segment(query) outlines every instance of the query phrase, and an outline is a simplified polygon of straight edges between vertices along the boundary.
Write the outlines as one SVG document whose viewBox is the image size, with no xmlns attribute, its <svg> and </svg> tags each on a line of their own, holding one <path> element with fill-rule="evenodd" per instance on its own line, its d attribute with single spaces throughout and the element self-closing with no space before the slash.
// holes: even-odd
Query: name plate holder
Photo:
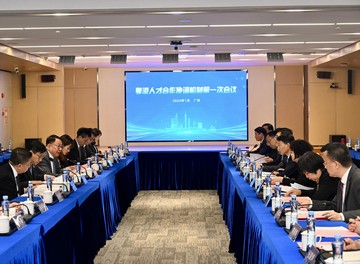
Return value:
<svg viewBox="0 0 360 264">
<path fill-rule="evenodd" d="M 290 230 L 289 235 L 288 235 L 291 240 L 294 241 L 295 241 L 298 236 L 300 233 L 302 229 L 302 227 L 296 222 L 292 227 Z"/>
</svg>

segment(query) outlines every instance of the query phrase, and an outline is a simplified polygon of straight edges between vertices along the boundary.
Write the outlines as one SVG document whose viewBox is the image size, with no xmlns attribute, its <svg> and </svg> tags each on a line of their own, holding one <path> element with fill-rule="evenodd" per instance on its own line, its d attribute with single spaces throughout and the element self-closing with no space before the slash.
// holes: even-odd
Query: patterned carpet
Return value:
<svg viewBox="0 0 360 264">
<path fill-rule="evenodd" d="M 196 264 L 204 263 L 208 264 L 235 263 L 233 255 L 228 253 L 229 237 L 227 228 L 222 219 L 222 214 L 216 191 L 141 191 L 132 203 L 113 237 L 99 252 L 94 261 L 95 264 L 121 263 L 132 264 L 164 264 L 177 263 Z"/>
</svg>

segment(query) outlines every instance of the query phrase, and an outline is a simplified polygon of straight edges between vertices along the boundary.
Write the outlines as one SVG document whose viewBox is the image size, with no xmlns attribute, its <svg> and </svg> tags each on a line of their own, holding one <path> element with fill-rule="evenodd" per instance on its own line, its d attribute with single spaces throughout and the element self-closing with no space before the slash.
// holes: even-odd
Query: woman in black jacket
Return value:
<svg viewBox="0 0 360 264">
<path fill-rule="evenodd" d="M 299 169 L 306 177 L 308 179 L 316 183 L 316 188 L 313 190 L 300 190 L 294 189 L 287 192 L 286 195 L 296 194 L 298 196 L 308 196 L 312 199 L 317 200 L 324 200 L 331 201 L 335 196 L 337 192 L 337 187 L 339 178 L 331 177 L 329 175 L 323 164 L 324 162 L 321 156 L 313 152 L 308 152 L 301 156 L 298 162 Z"/>
</svg>

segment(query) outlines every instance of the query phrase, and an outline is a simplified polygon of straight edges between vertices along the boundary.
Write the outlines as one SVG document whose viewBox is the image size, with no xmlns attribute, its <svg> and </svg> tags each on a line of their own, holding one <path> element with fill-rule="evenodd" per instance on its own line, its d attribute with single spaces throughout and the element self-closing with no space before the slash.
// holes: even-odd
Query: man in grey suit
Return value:
<svg viewBox="0 0 360 264">
<path fill-rule="evenodd" d="M 59 176 L 61 173 L 61 169 L 60 162 L 58 158 L 60 154 L 63 147 L 61 138 L 59 136 L 55 135 L 50 135 L 46 140 L 46 148 L 47 150 L 44 155 L 42 160 L 36 167 L 37 171 L 37 175 L 40 175 L 40 178 L 45 179 L 47 174 L 48 175 Z"/>
<path fill-rule="evenodd" d="M 330 202 L 324 201 L 313 201 L 313 210 L 336 210 L 333 212 L 328 212 L 323 215 L 328 219 L 334 221 L 344 221 L 348 222 L 350 218 L 356 218 L 356 216 L 360 215 L 360 170 L 357 166 L 353 164 L 348 148 L 344 144 L 338 143 L 330 143 L 322 147 L 321 154 L 324 160 L 324 164 L 330 176 L 340 178 L 337 193 L 334 199 Z"/>
</svg>

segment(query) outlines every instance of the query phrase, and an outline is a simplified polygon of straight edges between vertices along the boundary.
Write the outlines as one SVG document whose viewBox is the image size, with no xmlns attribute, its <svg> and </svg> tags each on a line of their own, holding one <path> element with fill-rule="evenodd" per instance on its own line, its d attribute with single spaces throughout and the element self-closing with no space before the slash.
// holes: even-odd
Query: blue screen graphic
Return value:
<svg viewBox="0 0 360 264">
<path fill-rule="evenodd" d="M 126 141 L 133 142 L 176 141 L 211 141 L 234 140 L 248 140 L 247 72 L 243 70 L 229 70 L 227 71 L 188 71 L 126 72 Z"/>
</svg>

